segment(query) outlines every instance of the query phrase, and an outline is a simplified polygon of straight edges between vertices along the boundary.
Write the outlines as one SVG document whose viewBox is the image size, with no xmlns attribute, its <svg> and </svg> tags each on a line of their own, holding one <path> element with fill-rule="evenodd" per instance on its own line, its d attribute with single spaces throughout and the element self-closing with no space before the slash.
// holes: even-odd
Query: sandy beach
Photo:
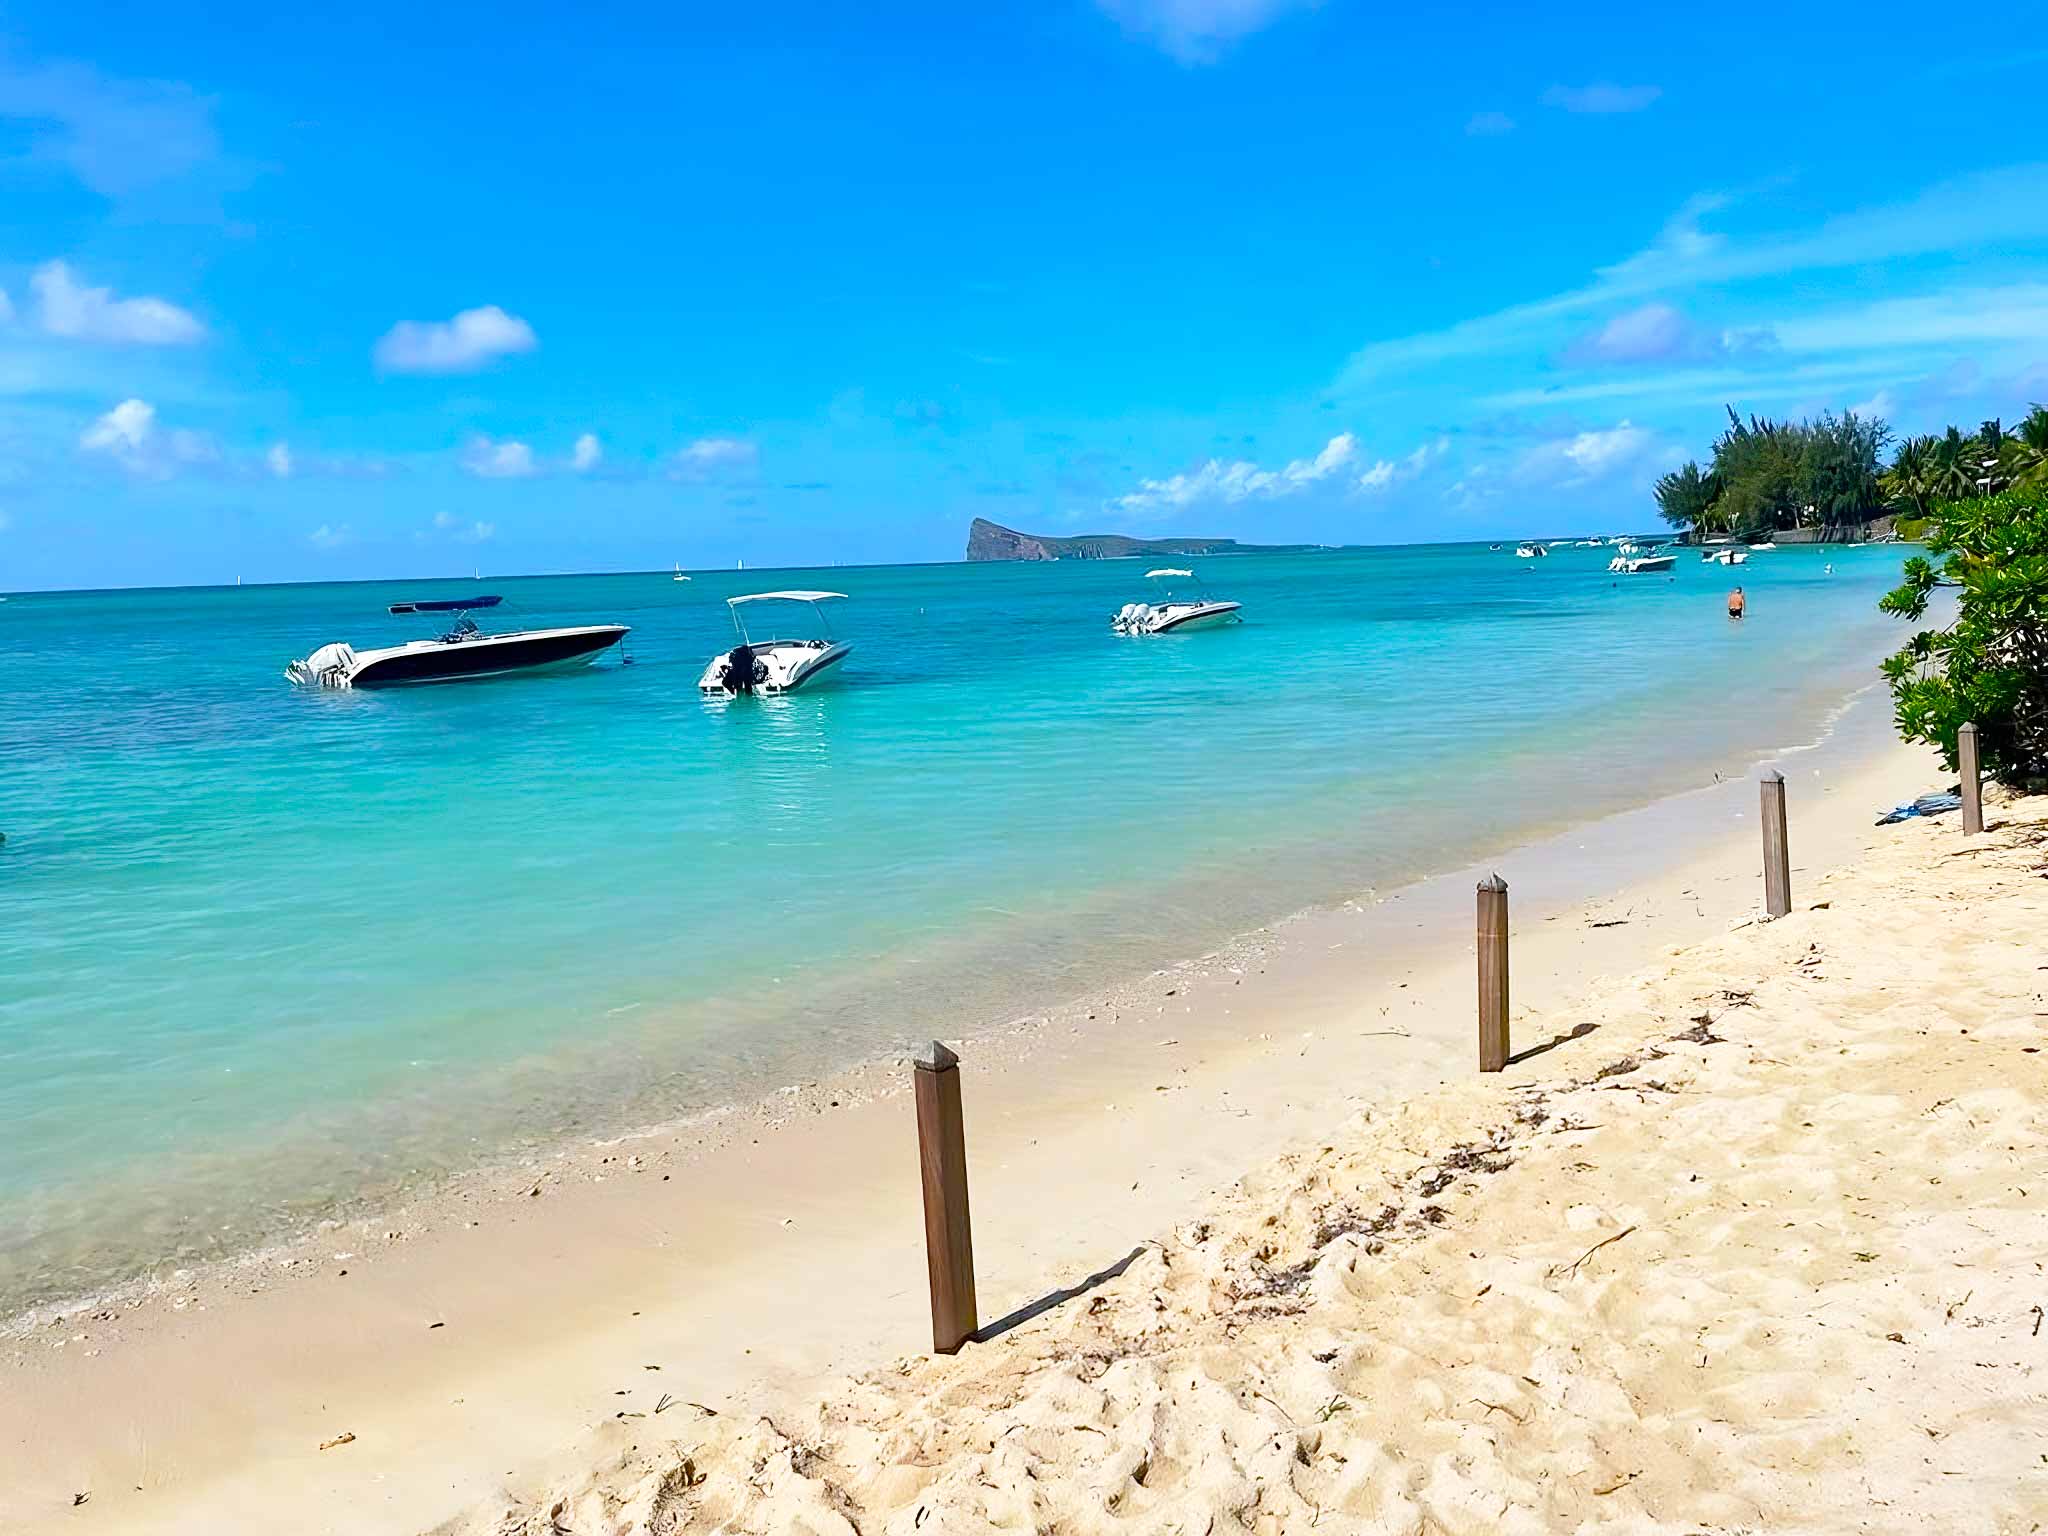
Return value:
<svg viewBox="0 0 2048 1536">
<path fill-rule="evenodd" d="M 1906 825 L 1846 872 L 1807 885 L 1791 917 L 1709 941 L 1533 1023 L 1571 1042 L 1511 1068 L 1364 1114 L 1249 1176 L 1196 1219 L 1147 1240 L 1121 1271 L 1015 1331 L 947 1360 L 905 1359 L 764 1415 L 683 1403 L 609 1427 L 582 1470 L 481 1507 L 449 1531 L 1513 1531 L 1578 1529 L 2023 1532 L 2048 1519 L 2048 1368 L 2044 1125 L 2048 803 L 1999 806 L 1990 835 L 1965 843 L 1954 822 Z"/>
<path fill-rule="evenodd" d="M 1516 1050 L 1559 1042 L 1480 1082 L 1471 1063 L 1471 868 L 1315 914 L 963 1047 L 983 1317 L 1078 1293 L 951 1361 L 930 1361 L 906 1074 L 893 1065 L 792 1090 L 772 1103 L 462 1184 L 430 1204 L 217 1271 L 164 1275 L 150 1293 L 20 1330 L 0 1363 L 0 1455 L 12 1469 L 5 1519 L 26 1529 L 237 1531 L 863 1529 L 1104 1522 L 1142 1514 L 1145 1528 L 1292 1529 L 1340 1512 L 1353 1528 L 1529 1528 L 1592 1520 L 1837 1528 L 1877 1497 L 1959 1529 L 2020 1530 L 2029 1468 L 2048 1451 L 2027 1334 L 2046 1235 L 2021 1194 L 2039 1127 L 2038 1025 L 2039 813 L 2022 807 L 1969 852 L 1951 820 L 1873 830 L 1870 813 L 1937 782 L 1928 758 L 1883 742 L 1866 723 L 1785 762 L 1794 802 L 1795 916 L 1757 928 L 1755 785 L 1735 780 L 1502 853 L 1516 900 Z"/>
</svg>

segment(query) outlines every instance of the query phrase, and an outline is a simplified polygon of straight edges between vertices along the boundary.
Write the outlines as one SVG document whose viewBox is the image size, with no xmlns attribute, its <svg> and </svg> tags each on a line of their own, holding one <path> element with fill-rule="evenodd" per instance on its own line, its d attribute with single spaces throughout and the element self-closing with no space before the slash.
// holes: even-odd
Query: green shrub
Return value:
<svg viewBox="0 0 2048 1536">
<path fill-rule="evenodd" d="M 1916 622 L 1923 618 L 1937 585 L 1958 586 L 1958 616 L 1946 630 L 1921 631 L 1882 665 L 1895 699 L 1897 724 L 1903 739 L 1938 745 L 1951 768 L 1956 764 L 1956 732 L 1964 722 L 1976 722 L 1984 768 L 1992 777 L 2018 787 L 2048 781 L 2048 487 L 2038 485 L 1940 505 L 1929 519 L 1926 546 L 1942 565 L 1918 555 L 1906 561 L 1901 585 L 1880 601 L 1884 611 Z"/>
</svg>

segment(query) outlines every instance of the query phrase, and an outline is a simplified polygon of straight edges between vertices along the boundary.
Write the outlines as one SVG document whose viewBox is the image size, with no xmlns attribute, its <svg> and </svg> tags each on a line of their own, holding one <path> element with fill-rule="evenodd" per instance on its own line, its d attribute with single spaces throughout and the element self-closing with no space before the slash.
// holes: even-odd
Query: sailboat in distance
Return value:
<svg viewBox="0 0 2048 1536">
<path fill-rule="evenodd" d="M 672 580 L 676 582 L 689 582 L 692 578 L 681 571 L 679 561 L 675 567 Z"/>
</svg>

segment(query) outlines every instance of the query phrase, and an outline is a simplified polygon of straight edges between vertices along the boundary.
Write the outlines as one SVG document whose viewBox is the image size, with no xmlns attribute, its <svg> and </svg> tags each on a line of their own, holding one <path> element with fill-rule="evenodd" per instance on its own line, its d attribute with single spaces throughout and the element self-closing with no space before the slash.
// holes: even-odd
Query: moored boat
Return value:
<svg viewBox="0 0 2048 1536">
<path fill-rule="evenodd" d="M 1151 635 L 1194 630 L 1241 622 L 1239 602 L 1210 598 L 1190 569 L 1162 568 L 1147 572 L 1147 580 L 1188 583 L 1179 593 L 1170 585 L 1162 589 L 1161 601 L 1127 603 L 1112 619 L 1112 630 L 1124 635 Z M 1191 591 L 1193 595 L 1179 595 Z"/>
<path fill-rule="evenodd" d="M 628 626 L 614 624 L 575 626 L 491 633 L 480 630 L 471 613 L 499 606 L 503 598 L 493 595 L 466 599 L 402 602 L 388 606 L 391 615 L 455 614 L 451 628 L 440 635 L 395 646 L 358 650 L 344 641 L 323 646 L 285 667 L 286 678 L 299 685 L 346 689 L 420 685 L 575 669 L 587 665 L 630 632 Z"/>
<path fill-rule="evenodd" d="M 850 645 L 835 639 L 819 603 L 846 599 L 846 594 L 826 591 L 790 590 L 736 596 L 727 599 L 739 644 L 712 657 L 700 679 L 699 690 L 706 695 L 731 698 L 744 694 L 777 695 L 797 690 L 839 664 L 851 650 Z M 742 609 L 758 603 L 808 604 L 819 628 L 817 634 L 796 638 L 753 639 Z"/>
</svg>

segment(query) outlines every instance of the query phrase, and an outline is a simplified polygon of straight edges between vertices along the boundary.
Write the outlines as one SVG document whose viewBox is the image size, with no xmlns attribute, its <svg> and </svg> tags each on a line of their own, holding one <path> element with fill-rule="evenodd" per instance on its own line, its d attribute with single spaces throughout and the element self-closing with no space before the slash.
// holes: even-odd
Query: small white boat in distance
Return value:
<svg viewBox="0 0 2048 1536">
<path fill-rule="evenodd" d="M 1608 570 L 1615 573 L 1636 574 L 1670 571 L 1675 567 L 1677 556 L 1666 553 L 1647 553 L 1636 555 L 1618 555 L 1609 562 Z"/>
<path fill-rule="evenodd" d="M 1171 586 L 1162 589 L 1161 601 L 1127 603 L 1112 619 L 1113 632 L 1125 635 L 1151 635 L 1199 629 L 1240 622 L 1239 602 L 1209 598 L 1192 571 L 1178 568 L 1161 568 L 1146 573 L 1146 580 L 1189 583 L 1194 595 L 1179 596 Z"/>
<path fill-rule="evenodd" d="M 1542 543 L 1526 543 L 1519 544 L 1515 552 L 1518 558 L 1527 559 L 1542 558 L 1547 557 L 1549 551 Z"/>
<path fill-rule="evenodd" d="M 1749 558 L 1746 549 L 1730 547 L 1709 552 L 1704 558 L 1709 561 L 1724 566 L 1731 566 L 1745 564 Z"/>
<path fill-rule="evenodd" d="M 285 667 L 285 677 L 296 684 L 340 689 L 419 685 L 574 669 L 589 665 L 599 653 L 620 642 L 630 629 L 614 624 L 484 633 L 471 616 L 474 610 L 496 607 L 503 599 L 496 595 L 466 599 L 402 602 L 388 606 L 392 615 L 451 613 L 456 616 L 450 629 L 439 636 L 392 647 L 358 651 L 345 642 L 326 645 Z"/>
<path fill-rule="evenodd" d="M 690 576 L 681 572 L 679 563 L 677 563 L 672 578 L 673 582 L 688 582 L 692 580 Z"/>
<path fill-rule="evenodd" d="M 852 648 L 834 637 L 819 603 L 846 599 L 846 594 L 826 591 L 792 590 L 734 596 L 727 600 L 740 643 L 712 658 L 698 684 L 703 694 L 730 698 L 745 694 L 776 695 L 794 691 L 840 663 Z M 815 637 L 753 639 L 742 611 L 748 604 L 771 603 L 808 605 L 820 631 Z"/>
</svg>

